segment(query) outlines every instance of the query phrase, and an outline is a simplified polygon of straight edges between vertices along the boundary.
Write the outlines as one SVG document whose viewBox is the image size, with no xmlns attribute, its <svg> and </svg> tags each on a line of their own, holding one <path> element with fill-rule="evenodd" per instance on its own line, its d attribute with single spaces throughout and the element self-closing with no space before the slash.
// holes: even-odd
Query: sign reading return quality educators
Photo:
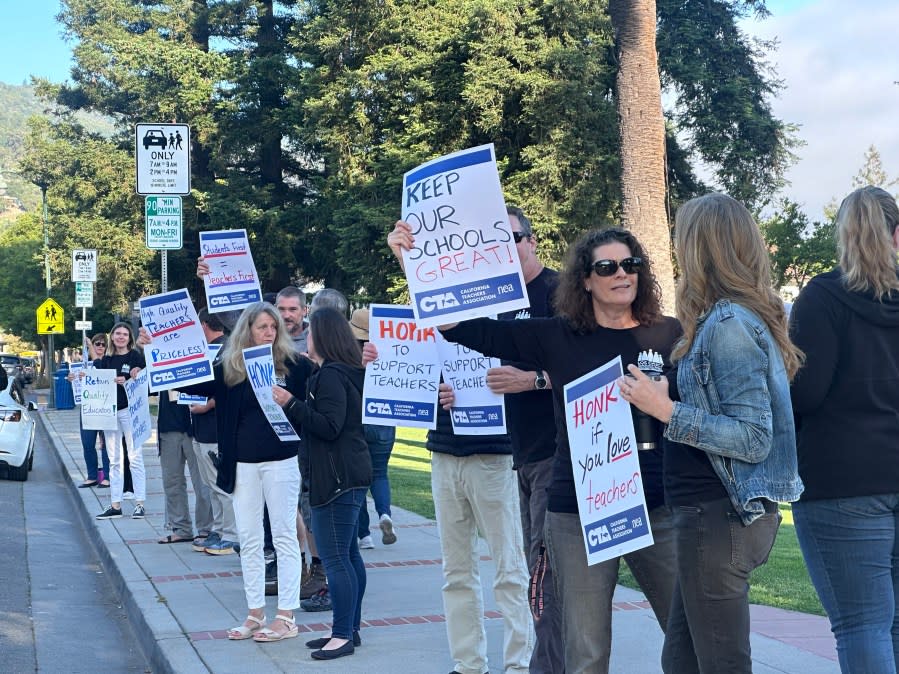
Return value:
<svg viewBox="0 0 899 674">
<path fill-rule="evenodd" d="M 213 379 L 212 363 L 208 356 L 207 343 L 195 310 L 186 289 L 172 291 L 139 299 L 141 320 L 143 325 L 149 333 L 152 341 L 144 350 L 145 357 L 149 371 L 149 388 L 151 392 L 163 391 Z"/>
<path fill-rule="evenodd" d="M 589 566 L 651 545 L 653 541 L 645 500 L 630 406 L 620 395 L 616 381 L 623 373 L 621 358 L 617 358 L 564 386 L 565 415 L 580 518 Z"/>
<path fill-rule="evenodd" d="M 500 185 L 492 143 L 444 156 L 422 165 L 404 175 L 402 201 L 402 218 L 411 226 L 416 245 L 403 253 L 404 265 L 415 317 L 421 326 L 432 326 L 529 307 L 525 285 Z"/>
<path fill-rule="evenodd" d="M 416 322 L 411 307 L 373 304 L 370 308 L 370 340 L 378 350 L 378 359 L 366 366 L 363 396 L 363 423 L 388 426 L 401 426 L 434 429 L 436 425 L 438 390 L 441 369 L 436 344 L 436 327 L 421 328 Z"/>
<path fill-rule="evenodd" d="M 492 392 L 486 384 L 487 369 L 501 366 L 501 361 L 495 358 L 491 358 L 464 346 L 447 341 L 438 333 L 438 350 L 442 364 L 443 380 L 452 386 L 455 393 L 455 402 L 450 414 L 454 435 L 485 435 L 506 433 L 504 396 Z"/>
<path fill-rule="evenodd" d="M 115 380 L 118 373 L 112 369 L 102 369 L 88 368 L 82 381 L 81 410 L 80 408 L 82 427 L 86 430 L 115 430 L 117 426 L 117 390 Z"/>
<path fill-rule="evenodd" d="M 262 297 L 261 289 L 250 249 L 246 229 L 209 232 L 200 232 L 200 244 L 201 254 L 209 266 L 210 272 L 203 277 L 209 311 L 213 313 L 241 309 L 253 303 L 260 301 Z"/>
</svg>

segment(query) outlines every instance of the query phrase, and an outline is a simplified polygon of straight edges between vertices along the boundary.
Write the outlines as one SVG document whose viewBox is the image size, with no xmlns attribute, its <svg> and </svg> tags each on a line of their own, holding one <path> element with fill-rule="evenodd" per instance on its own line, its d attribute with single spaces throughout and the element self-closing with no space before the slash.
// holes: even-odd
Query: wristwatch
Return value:
<svg viewBox="0 0 899 674">
<path fill-rule="evenodd" d="M 534 382 L 534 386 L 536 390 L 542 390 L 546 388 L 547 384 L 547 380 L 542 370 L 536 370 L 536 377 Z"/>
</svg>

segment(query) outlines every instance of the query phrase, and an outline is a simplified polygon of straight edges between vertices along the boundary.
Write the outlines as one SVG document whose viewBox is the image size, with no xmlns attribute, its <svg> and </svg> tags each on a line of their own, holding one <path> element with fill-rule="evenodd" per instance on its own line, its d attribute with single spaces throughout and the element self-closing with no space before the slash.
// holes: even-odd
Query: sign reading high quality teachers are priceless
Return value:
<svg viewBox="0 0 899 674">
<path fill-rule="evenodd" d="M 617 358 L 564 386 L 565 415 L 580 518 L 589 566 L 651 545 L 653 541 L 646 506 L 630 406 L 620 395 L 616 381 L 623 373 L 621 358 Z"/>
<path fill-rule="evenodd" d="M 411 307 L 373 304 L 370 308 L 369 339 L 378 350 L 378 359 L 366 365 L 363 395 L 363 423 L 388 426 L 401 426 L 434 429 L 436 425 L 439 380 L 441 371 L 436 343 L 436 327 L 421 328 L 416 322 Z"/>
<path fill-rule="evenodd" d="M 141 322 L 151 336 L 151 343 L 143 349 L 149 374 L 149 391 L 154 392 L 176 388 L 213 379 L 212 363 L 208 355 L 207 343 L 195 310 L 186 289 L 172 291 L 139 299 Z"/>
<path fill-rule="evenodd" d="M 411 250 L 403 251 L 404 266 L 415 317 L 422 328 L 529 307 L 525 285 L 503 197 L 492 143 L 444 156 L 424 164 L 403 175 L 402 217 L 411 227 L 415 242 Z"/>
</svg>

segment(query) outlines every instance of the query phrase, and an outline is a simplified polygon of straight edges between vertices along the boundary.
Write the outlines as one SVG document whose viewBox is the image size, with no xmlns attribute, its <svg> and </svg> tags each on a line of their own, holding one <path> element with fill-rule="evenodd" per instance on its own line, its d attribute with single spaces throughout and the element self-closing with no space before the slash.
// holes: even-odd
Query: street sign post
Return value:
<svg viewBox="0 0 899 674">
<path fill-rule="evenodd" d="M 75 304 L 76 308 L 84 307 L 89 308 L 93 306 L 93 283 L 89 282 L 75 282 Z"/>
<path fill-rule="evenodd" d="M 56 302 L 52 298 L 48 298 L 36 309 L 37 327 L 37 334 L 64 334 L 64 309 Z"/>
<path fill-rule="evenodd" d="M 96 282 L 97 270 L 97 251 L 90 249 L 77 249 L 72 251 L 72 282 Z"/>
<path fill-rule="evenodd" d="M 187 124 L 140 123 L 135 125 L 135 150 L 137 181 L 136 190 L 139 195 L 189 195 L 191 190 L 190 171 L 190 128 Z"/>
<path fill-rule="evenodd" d="M 156 196 L 145 196 L 146 236 L 146 245 L 148 249 L 159 250 L 177 250 L 183 247 L 182 207 L 182 200 L 180 196 Z"/>
</svg>

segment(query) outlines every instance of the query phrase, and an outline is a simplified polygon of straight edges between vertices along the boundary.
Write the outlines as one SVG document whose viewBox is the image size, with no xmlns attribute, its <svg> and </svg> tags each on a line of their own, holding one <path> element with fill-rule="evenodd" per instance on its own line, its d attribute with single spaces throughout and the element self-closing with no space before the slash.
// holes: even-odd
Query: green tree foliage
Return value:
<svg viewBox="0 0 899 674">
<path fill-rule="evenodd" d="M 777 212 L 770 218 L 759 223 L 768 246 L 772 265 L 773 284 L 777 289 L 787 285 L 793 285 L 800 289 L 814 276 L 832 269 L 837 263 L 835 225 L 832 220 L 811 223 L 795 202 L 783 199 Z"/>
</svg>

